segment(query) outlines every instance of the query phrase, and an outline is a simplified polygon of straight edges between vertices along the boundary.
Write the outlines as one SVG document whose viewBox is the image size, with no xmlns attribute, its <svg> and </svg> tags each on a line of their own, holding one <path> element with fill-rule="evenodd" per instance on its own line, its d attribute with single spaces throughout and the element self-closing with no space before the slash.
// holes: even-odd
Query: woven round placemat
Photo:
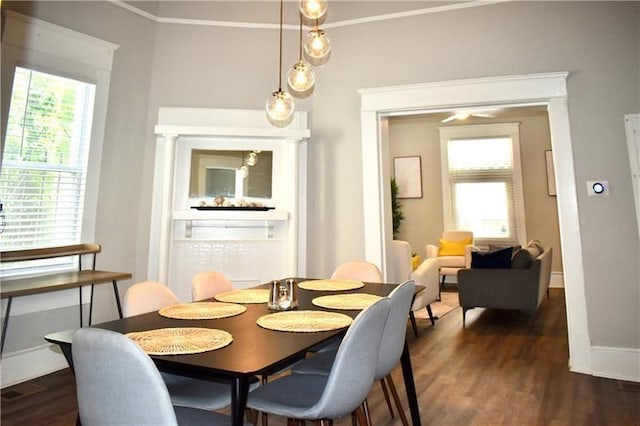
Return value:
<svg viewBox="0 0 640 426">
<path fill-rule="evenodd" d="M 223 302 L 250 304 L 267 303 L 269 299 L 269 289 L 243 289 L 239 290 L 233 290 L 217 294 L 215 297 L 216 300 Z"/>
<path fill-rule="evenodd" d="M 126 336 L 130 338 L 143 350 L 150 355 L 169 355 L 192 354 L 215 350 L 229 345 L 233 339 L 231 334 L 223 330 L 202 328 L 185 327 L 183 328 L 169 328 L 127 333 Z"/>
<path fill-rule="evenodd" d="M 238 304 L 217 302 L 194 302 L 190 303 L 178 304 L 165 307 L 159 310 L 159 314 L 165 317 L 176 319 L 218 319 L 238 315 L 246 311 L 246 307 Z"/>
<path fill-rule="evenodd" d="M 326 279 L 324 280 L 320 280 L 304 281 L 298 284 L 299 288 L 307 290 L 320 291 L 343 291 L 357 289 L 363 287 L 364 283 L 359 281 L 353 280 Z"/>
<path fill-rule="evenodd" d="M 265 315 L 258 318 L 257 324 L 262 327 L 270 330 L 290 332 L 315 332 L 336 330 L 347 327 L 354 321 L 349 316 L 339 313 L 319 311 L 302 310 L 300 311 L 293 311 L 279 312 Z"/>
<path fill-rule="evenodd" d="M 330 295 L 317 297 L 312 300 L 313 305 L 329 309 L 352 310 L 361 310 L 366 308 L 382 298 L 382 297 L 375 295 L 363 293 L 352 293 L 348 294 L 344 294 Z"/>
</svg>

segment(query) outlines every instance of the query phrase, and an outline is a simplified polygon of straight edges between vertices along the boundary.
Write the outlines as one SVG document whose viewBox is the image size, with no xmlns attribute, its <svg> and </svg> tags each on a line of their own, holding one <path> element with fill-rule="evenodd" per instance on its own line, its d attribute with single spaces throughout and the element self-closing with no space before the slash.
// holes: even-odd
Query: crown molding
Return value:
<svg viewBox="0 0 640 426">
<path fill-rule="evenodd" d="M 369 23 L 417 16 L 485 6 L 499 3 L 512 2 L 516 0 L 474 0 L 465 2 L 429 8 L 424 8 L 401 12 L 391 13 L 328 23 L 322 26 L 326 29 L 345 27 Z M 219 27 L 245 28 L 250 29 L 272 29 L 277 30 L 280 28 L 279 24 L 212 20 L 184 18 L 160 17 L 133 6 L 120 0 L 107 0 L 111 3 L 128 11 L 139 15 L 154 22 L 162 24 L 187 25 Z M 284 24 L 282 29 L 299 31 L 299 25 Z"/>
</svg>

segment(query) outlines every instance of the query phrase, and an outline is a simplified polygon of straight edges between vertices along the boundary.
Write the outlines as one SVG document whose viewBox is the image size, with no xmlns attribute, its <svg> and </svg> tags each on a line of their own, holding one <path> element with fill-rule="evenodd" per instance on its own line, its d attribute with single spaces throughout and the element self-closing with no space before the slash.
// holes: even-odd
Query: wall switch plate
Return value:
<svg viewBox="0 0 640 426">
<path fill-rule="evenodd" d="M 587 192 L 589 196 L 609 196 L 609 186 L 607 180 L 595 180 L 593 181 L 587 181 Z"/>
</svg>

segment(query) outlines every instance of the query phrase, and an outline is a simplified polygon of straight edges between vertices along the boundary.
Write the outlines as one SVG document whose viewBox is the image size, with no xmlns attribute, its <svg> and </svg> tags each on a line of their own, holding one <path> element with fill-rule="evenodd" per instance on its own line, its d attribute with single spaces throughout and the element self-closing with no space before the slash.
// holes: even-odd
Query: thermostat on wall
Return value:
<svg viewBox="0 0 640 426">
<path fill-rule="evenodd" d="M 588 181 L 587 186 L 588 196 L 594 196 L 609 195 L 609 188 L 608 181 L 604 180 L 597 180 L 595 181 Z"/>
</svg>

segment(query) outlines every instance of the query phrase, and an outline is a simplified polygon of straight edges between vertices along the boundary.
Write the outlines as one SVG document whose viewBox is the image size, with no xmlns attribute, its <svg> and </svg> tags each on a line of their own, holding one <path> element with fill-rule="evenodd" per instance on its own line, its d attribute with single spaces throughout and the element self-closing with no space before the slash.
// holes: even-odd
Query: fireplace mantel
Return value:
<svg viewBox="0 0 640 426">
<path fill-rule="evenodd" d="M 166 283 L 184 300 L 187 295 L 186 288 L 178 288 L 179 282 L 191 284 L 191 274 L 196 268 L 221 269 L 233 262 L 217 265 L 201 259 L 189 269 L 183 265 L 189 261 L 187 253 L 201 253 L 213 248 L 224 253 L 226 241 L 233 241 L 232 253 L 250 253 L 254 256 L 274 257 L 274 252 L 283 254 L 283 259 L 273 259 L 272 263 L 282 265 L 281 270 L 269 272 L 292 276 L 303 276 L 306 271 L 306 199 L 305 195 L 307 144 L 311 132 L 306 127 L 306 112 L 296 112 L 292 124 L 285 128 L 275 128 L 267 122 L 264 111 L 191 108 L 163 108 L 159 109 L 158 122 L 155 127 L 156 147 L 150 238 L 149 279 Z M 186 159 L 190 157 L 190 149 L 237 150 L 265 149 L 274 151 L 274 163 L 272 174 L 274 193 L 269 205 L 276 209 L 265 211 L 205 211 L 191 210 L 185 188 L 191 170 Z M 244 271 L 222 270 L 239 287 L 267 277 L 241 277 Z M 215 232 L 202 232 L 192 238 L 190 231 L 192 223 L 211 223 Z M 262 227 L 269 230 L 267 234 L 237 231 L 241 227 L 258 229 Z M 180 255 L 187 257 L 179 262 L 175 258 Z M 256 253 L 263 244 L 265 253 Z M 239 227 L 239 221 L 248 224 Z M 183 247 L 190 243 L 195 247 Z M 282 244 L 276 248 L 272 244 Z"/>
</svg>

